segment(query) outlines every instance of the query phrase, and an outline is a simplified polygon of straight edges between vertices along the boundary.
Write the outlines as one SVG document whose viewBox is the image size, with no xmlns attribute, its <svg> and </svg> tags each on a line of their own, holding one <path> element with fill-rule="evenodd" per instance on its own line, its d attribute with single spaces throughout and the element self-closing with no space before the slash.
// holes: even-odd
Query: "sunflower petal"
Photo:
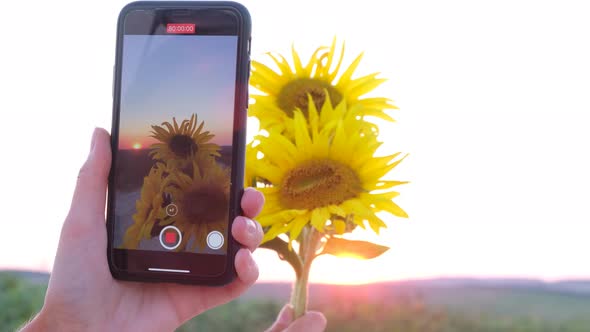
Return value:
<svg viewBox="0 0 590 332">
<path fill-rule="evenodd" d="M 326 63 L 325 68 L 325 74 L 327 74 L 328 73 L 333 61 L 335 51 L 336 41 L 336 37 L 334 36 L 329 50 L 327 54 L 328 54 Z"/>
<path fill-rule="evenodd" d="M 296 240 L 299 235 L 304 227 L 308 224 L 309 220 L 309 214 L 303 214 L 298 216 L 293 220 L 292 224 L 293 224 L 291 229 L 289 235 L 290 240 L 292 241 Z"/>
<path fill-rule="evenodd" d="M 347 95 L 351 93 L 356 89 L 368 84 L 376 80 L 376 76 L 377 76 L 381 73 L 377 72 L 352 80 L 346 87 L 346 90 L 341 91 Z"/>
<path fill-rule="evenodd" d="M 373 116 L 390 122 L 395 122 L 395 119 L 394 119 L 383 111 L 384 110 L 370 109 L 367 109 L 363 110 L 363 115 L 369 116 Z"/>
<path fill-rule="evenodd" d="M 369 217 L 368 216 L 367 220 L 372 230 L 377 234 L 379 234 L 380 230 L 380 228 L 386 228 L 386 224 L 380 218 L 375 215 L 373 215 Z"/>
<path fill-rule="evenodd" d="M 336 66 L 332 72 L 330 73 L 329 74 L 328 78 L 330 82 L 334 82 L 333 81 L 337 75 L 340 69 L 344 55 L 345 51 L 345 42 L 343 42 L 342 45 L 340 54 L 338 62 Z"/>
<path fill-rule="evenodd" d="M 168 122 L 164 122 L 163 121 L 162 126 L 165 126 L 168 130 L 169 133 L 173 134 L 177 133 L 176 132 L 173 126 Z"/>
<path fill-rule="evenodd" d="M 266 231 L 262 240 L 262 244 L 278 236 L 279 235 L 284 233 L 288 231 L 292 226 L 292 224 L 288 224 L 284 225 L 285 224 L 276 223 L 278 224 L 274 224 Z"/>
<path fill-rule="evenodd" d="M 351 89 L 347 95 L 347 97 L 349 100 L 353 99 L 357 99 L 361 96 L 373 90 L 380 85 L 386 81 L 386 79 L 373 79 L 353 89 Z"/>
<path fill-rule="evenodd" d="M 267 66 L 261 63 L 256 61 L 252 61 L 252 74 L 250 80 L 250 84 L 265 93 L 278 94 L 280 90 L 280 86 L 282 85 L 284 80 L 275 72 Z"/>
<path fill-rule="evenodd" d="M 381 201 L 375 202 L 376 209 L 377 208 L 382 211 L 386 211 L 396 216 L 404 218 L 408 218 L 409 217 L 407 213 L 400 207 L 397 204 L 390 200 L 385 200 Z"/>
<path fill-rule="evenodd" d="M 311 147 L 312 143 L 307 127 L 307 122 L 303 115 L 299 110 L 294 113 L 294 123 L 295 137 L 295 141 L 297 148 L 302 150 L 305 155 L 308 155 Z"/>
<path fill-rule="evenodd" d="M 180 131 L 179 128 L 178 124 L 175 117 L 173 117 L 173 122 L 175 131 L 178 132 Z"/>
<path fill-rule="evenodd" d="M 275 224 L 280 224 L 288 222 L 291 222 L 293 218 L 301 214 L 301 211 L 297 210 L 283 210 L 276 213 L 268 215 L 263 215 L 258 217 L 257 220 L 263 227 L 268 226 Z"/>
<path fill-rule="evenodd" d="M 294 64 L 295 74 L 299 76 L 305 76 L 306 73 L 305 72 L 302 65 L 301 60 L 298 54 L 295 49 L 294 45 L 293 44 L 291 48 L 292 50 L 292 55 Z"/>
<path fill-rule="evenodd" d="M 341 76 L 336 85 L 339 86 L 344 86 L 348 84 L 349 84 L 351 78 L 359 64 L 363 56 L 363 53 L 360 53 L 346 70 Z"/>
<path fill-rule="evenodd" d="M 389 162 L 400 153 L 393 154 L 395 155 L 390 156 L 375 158 L 365 166 L 359 171 L 359 176 L 369 182 L 371 178 L 372 179 L 376 180 L 380 178 L 386 174 L 402 162 L 407 156 L 407 154 L 401 158 L 397 160 L 392 163 Z"/>
<path fill-rule="evenodd" d="M 342 234 L 345 232 L 346 228 L 346 224 L 344 221 L 340 220 L 335 220 L 331 223 L 333 223 L 334 229 L 337 234 Z"/>
<path fill-rule="evenodd" d="M 323 231 L 325 225 L 329 217 L 329 215 L 326 209 L 322 208 L 317 208 L 313 210 L 312 209 L 311 218 L 311 224 L 319 231 Z"/>
<path fill-rule="evenodd" d="M 344 217 L 348 214 L 346 212 L 343 208 L 338 205 L 330 205 L 328 208 L 329 212 L 334 215 L 341 216 L 339 217 Z"/>
<path fill-rule="evenodd" d="M 313 69 L 318 67 L 320 64 L 321 56 L 318 57 L 318 54 L 323 51 L 325 51 L 326 47 L 318 47 L 314 52 L 310 58 L 309 62 L 308 63 L 304 68 L 306 73 L 311 73 Z M 318 72 L 314 75 L 317 77 L 320 77 Z"/>
<path fill-rule="evenodd" d="M 401 185 L 409 183 L 409 181 L 378 181 L 373 185 L 365 187 L 365 189 L 370 190 L 382 190 L 389 189 L 395 186 Z"/>
<path fill-rule="evenodd" d="M 152 130 L 153 129 L 155 136 L 151 136 L 153 137 L 160 140 L 160 141 L 164 141 L 168 139 L 170 135 L 166 130 L 159 126 L 151 126 Z"/>
<path fill-rule="evenodd" d="M 387 98 L 377 97 L 372 97 L 368 98 L 364 98 L 357 101 L 364 107 L 362 108 L 379 109 L 398 109 L 398 107 L 394 105 L 393 106 L 393 101 Z"/>
<path fill-rule="evenodd" d="M 283 76 L 288 79 L 292 77 L 292 71 L 288 63 L 288 62 L 282 55 L 278 54 L 277 55 L 280 59 L 280 60 L 273 54 L 269 52 L 267 54 L 276 64 L 281 72 L 282 76 Z"/>
</svg>

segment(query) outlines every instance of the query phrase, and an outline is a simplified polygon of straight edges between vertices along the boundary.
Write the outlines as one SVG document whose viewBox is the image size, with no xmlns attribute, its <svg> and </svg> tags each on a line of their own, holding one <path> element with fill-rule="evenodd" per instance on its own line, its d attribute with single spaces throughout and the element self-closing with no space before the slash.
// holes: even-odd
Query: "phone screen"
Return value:
<svg viewBox="0 0 590 332">
<path fill-rule="evenodd" d="M 230 211 L 235 104 L 238 36 L 217 31 L 211 35 L 205 26 L 201 35 L 199 21 L 188 23 L 181 17 L 174 22 L 155 19 L 151 27 L 143 24 L 139 29 L 127 23 L 122 42 L 118 128 L 112 184 L 113 249 L 174 252 L 220 255 L 227 254 Z"/>
</svg>

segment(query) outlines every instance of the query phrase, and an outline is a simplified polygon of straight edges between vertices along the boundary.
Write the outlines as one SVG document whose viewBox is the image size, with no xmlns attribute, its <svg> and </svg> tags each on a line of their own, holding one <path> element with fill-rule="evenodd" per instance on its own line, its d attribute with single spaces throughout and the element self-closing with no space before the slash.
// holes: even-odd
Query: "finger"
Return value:
<svg viewBox="0 0 590 332">
<path fill-rule="evenodd" d="M 232 228 L 232 234 L 235 239 L 244 246 L 253 251 L 257 248 L 261 241 L 263 237 L 263 231 L 261 225 L 257 222 L 250 219 L 242 216 L 238 216 L 234 221 Z"/>
<path fill-rule="evenodd" d="M 111 160 L 110 139 L 109 135 L 104 129 L 96 128 L 93 133 L 91 147 L 88 157 L 86 161 L 80 170 L 75 191 L 70 210 L 70 215 L 80 216 L 85 215 L 104 215 L 105 207 L 106 193 Z M 76 218 L 82 220 L 95 220 L 95 218 Z"/>
<path fill-rule="evenodd" d="M 241 206 L 245 216 L 252 218 L 256 217 L 261 211 L 265 201 L 265 199 L 262 193 L 253 188 L 246 188 L 242 197 L 241 202 Z"/>
<path fill-rule="evenodd" d="M 289 327 L 290 324 L 293 320 L 293 308 L 290 304 L 286 304 L 281 310 L 278 315 L 276 320 L 273 324 L 266 332 L 280 332 L 284 330 Z"/>
<path fill-rule="evenodd" d="M 301 317 L 294 321 L 284 332 L 321 332 L 325 330 L 327 323 L 325 316 L 321 313 L 311 311 L 306 313 Z"/>
<path fill-rule="evenodd" d="M 258 278 L 259 274 L 259 270 L 257 265 L 252 256 L 251 251 L 244 249 L 240 249 L 237 253 L 235 257 L 235 265 L 236 271 L 238 278 L 241 282 L 243 290 L 244 290 L 254 284 Z"/>
</svg>

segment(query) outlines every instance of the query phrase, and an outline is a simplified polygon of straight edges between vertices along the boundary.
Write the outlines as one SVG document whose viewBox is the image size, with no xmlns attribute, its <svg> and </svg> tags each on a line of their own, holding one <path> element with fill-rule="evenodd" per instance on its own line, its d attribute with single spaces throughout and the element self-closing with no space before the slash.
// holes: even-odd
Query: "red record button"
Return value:
<svg viewBox="0 0 590 332">
<path fill-rule="evenodd" d="M 165 249 L 172 250 L 177 248 L 180 244 L 182 239 L 182 235 L 178 228 L 170 225 L 163 228 L 160 234 L 159 239 L 161 244 Z"/>
<path fill-rule="evenodd" d="M 176 232 L 175 232 L 171 230 L 167 230 L 164 235 L 164 242 L 168 245 L 172 245 L 176 244 L 177 240 L 178 240 Z"/>
</svg>

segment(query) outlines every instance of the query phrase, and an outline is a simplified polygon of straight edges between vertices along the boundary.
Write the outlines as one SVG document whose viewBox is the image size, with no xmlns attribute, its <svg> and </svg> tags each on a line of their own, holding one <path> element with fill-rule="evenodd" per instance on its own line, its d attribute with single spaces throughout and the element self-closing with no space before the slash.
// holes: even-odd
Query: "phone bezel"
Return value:
<svg viewBox="0 0 590 332">
<path fill-rule="evenodd" d="M 248 100 L 249 48 L 251 29 L 250 16 L 245 7 L 237 3 L 212 1 L 194 2 L 149 2 L 141 1 L 128 4 L 120 11 L 117 27 L 117 41 L 113 93 L 113 115 L 111 134 L 111 145 L 113 153 L 113 161 L 109 178 L 109 188 L 113 187 L 114 175 L 117 158 L 118 133 L 123 41 L 125 30 L 125 19 L 132 11 L 178 11 L 221 10 L 231 13 L 236 16 L 238 43 L 234 113 L 234 126 L 232 150 L 232 189 L 230 193 L 230 208 L 228 224 L 228 243 L 226 255 L 217 255 L 192 253 L 118 249 L 113 247 L 114 231 L 114 197 L 110 189 L 108 193 L 107 204 L 107 230 L 108 236 L 107 253 L 109 268 L 114 278 L 126 280 L 157 282 L 170 282 L 213 285 L 222 285 L 231 282 L 236 276 L 234 261 L 239 245 L 230 233 L 234 216 L 241 214 L 240 202 L 243 191 L 243 180 L 246 122 Z M 191 271 L 191 273 L 152 271 L 147 270 L 148 267 Z"/>
</svg>

